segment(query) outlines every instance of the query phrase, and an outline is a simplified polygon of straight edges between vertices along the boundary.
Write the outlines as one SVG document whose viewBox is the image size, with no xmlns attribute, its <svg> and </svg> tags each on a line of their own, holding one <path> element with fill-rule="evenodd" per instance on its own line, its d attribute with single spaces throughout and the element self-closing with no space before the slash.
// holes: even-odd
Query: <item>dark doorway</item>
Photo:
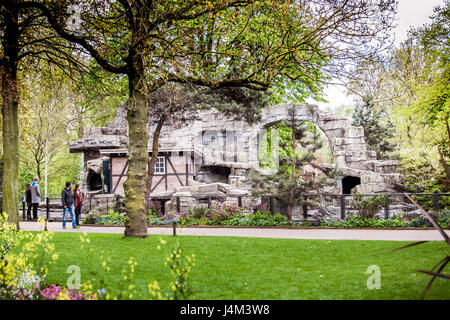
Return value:
<svg viewBox="0 0 450 320">
<path fill-rule="evenodd" d="M 102 190 L 102 179 L 100 174 L 93 172 L 95 171 L 90 170 L 87 179 L 87 187 L 88 191 L 95 191 Z"/>
<path fill-rule="evenodd" d="M 228 179 L 230 174 L 231 174 L 231 168 L 227 167 L 217 166 L 205 166 L 200 168 L 200 171 L 202 171 L 206 173 L 207 177 L 205 182 L 210 183 L 219 182 L 228 183 Z"/>
<path fill-rule="evenodd" d="M 360 177 L 350 176 L 344 176 L 342 180 L 342 186 L 343 194 L 351 194 L 351 189 L 361 184 L 361 180 Z"/>
</svg>

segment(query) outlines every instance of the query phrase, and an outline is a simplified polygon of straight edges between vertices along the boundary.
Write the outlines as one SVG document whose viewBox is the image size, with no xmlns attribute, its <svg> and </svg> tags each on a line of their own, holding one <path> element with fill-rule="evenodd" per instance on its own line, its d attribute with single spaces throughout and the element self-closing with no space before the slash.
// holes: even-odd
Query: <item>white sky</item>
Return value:
<svg viewBox="0 0 450 320">
<path fill-rule="evenodd" d="M 443 5 L 445 0 L 398 0 L 397 25 L 395 29 L 395 44 L 397 45 L 407 39 L 407 32 L 411 26 L 417 27 L 430 22 L 429 18 L 433 13 L 433 8 L 437 5 Z M 345 94 L 345 89 L 340 86 L 329 86 L 325 91 L 326 99 L 330 102 L 326 103 L 311 101 L 311 103 L 316 104 L 322 109 L 329 108 L 333 108 L 333 109 L 342 105 L 350 106 L 353 102 L 353 98 Z"/>
</svg>

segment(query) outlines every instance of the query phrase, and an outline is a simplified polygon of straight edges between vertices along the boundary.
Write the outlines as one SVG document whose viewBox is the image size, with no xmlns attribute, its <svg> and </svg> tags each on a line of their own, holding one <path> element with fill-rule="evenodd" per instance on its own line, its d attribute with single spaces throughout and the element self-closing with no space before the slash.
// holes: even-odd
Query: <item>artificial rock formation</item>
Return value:
<svg viewBox="0 0 450 320">
<path fill-rule="evenodd" d="M 215 110 L 202 110 L 195 121 L 163 127 L 159 140 L 160 152 L 192 152 L 195 157 L 195 173 L 187 186 L 174 189 L 171 193 L 173 197 L 171 202 L 167 204 L 168 209 L 173 209 L 174 197 L 185 195 L 196 196 L 217 189 L 217 183 L 228 185 L 226 190 L 220 190 L 225 195 L 236 195 L 247 196 L 251 194 L 249 178 L 253 170 L 259 170 L 258 161 L 258 153 L 260 142 L 267 128 L 283 120 L 290 119 L 289 110 L 295 108 L 295 120 L 313 122 L 322 130 L 327 139 L 333 155 L 334 164 L 343 174 L 332 192 L 338 194 L 352 189 L 362 193 L 392 193 L 401 181 L 401 177 L 397 172 L 397 161 L 376 160 L 376 152 L 368 150 L 364 137 L 363 128 L 352 126 L 351 121 L 344 117 L 320 111 L 317 106 L 300 104 L 279 104 L 263 110 L 260 122 L 251 126 L 244 121 L 229 118 Z M 85 166 L 85 185 L 90 171 L 94 171 L 101 174 L 101 165 L 94 160 L 102 158 L 101 151 L 123 149 L 126 153 L 128 133 L 125 108 L 118 109 L 116 119 L 105 127 L 86 128 L 84 139 L 71 141 L 70 152 L 84 152 Z M 150 137 L 147 150 L 151 151 L 152 145 L 153 119 L 149 119 L 148 126 Z"/>
</svg>

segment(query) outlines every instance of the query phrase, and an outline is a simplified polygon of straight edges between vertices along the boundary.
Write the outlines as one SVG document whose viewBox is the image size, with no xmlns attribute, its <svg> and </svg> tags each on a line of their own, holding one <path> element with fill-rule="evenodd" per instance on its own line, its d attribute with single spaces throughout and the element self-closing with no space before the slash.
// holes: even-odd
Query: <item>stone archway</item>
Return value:
<svg viewBox="0 0 450 320">
<path fill-rule="evenodd" d="M 376 154 L 367 151 L 367 147 L 365 143 L 363 128 L 361 127 L 352 126 L 351 121 L 345 117 L 325 112 L 320 111 L 317 106 L 313 105 L 295 104 L 281 104 L 265 109 L 262 113 L 259 129 L 268 127 L 281 121 L 289 119 L 290 109 L 295 108 L 295 120 L 300 121 L 307 121 L 316 124 L 319 129 L 321 129 L 327 138 L 332 152 L 335 163 L 340 167 L 352 167 L 348 162 L 371 160 L 376 159 Z M 352 158 L 348 157 L 350 154 Z"/>
<path fill-rule="evenodd" d="M 368 149 L 365 140 L 363 128 L 352 125 L 351 120 L 345 117 L 322 111 L 316 105 L 296 104 L 279 104 L 263 110 L 260 123 L 254 127 L 256 131 L 261 130 L 284 120 L 289 120 L 291 115 L 290 110 L 295 107 L 295 120 L 312 122 L 320 129 L 328 139 L 328 143 L 332 152 L 335 165 L 342 173 L 342 177 L 349 176 L 355 177 L 359 180 L 359 184 L 355 185 L 357 190 L 364 193 L 395 192 L 395 185 L 401 183 L 401 176 L 397 172 L 398 161 L 390 160 L 377 160 L 375 152 Z M 340 191 L 344 191 L 342 185 Z"/>
</svg>

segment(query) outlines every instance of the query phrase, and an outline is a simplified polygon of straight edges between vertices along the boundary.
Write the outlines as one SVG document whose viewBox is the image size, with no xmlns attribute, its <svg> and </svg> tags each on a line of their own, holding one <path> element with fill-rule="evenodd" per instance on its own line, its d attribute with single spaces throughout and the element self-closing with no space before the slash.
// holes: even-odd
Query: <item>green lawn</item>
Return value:
<svg viewBox="0 0 450 320">
<path fill-rule="evenodd" d="M 81 249 L 80 233 L 56 233 L 53 240 L 60 255 L 58 262 L 50 267 L 48 278 L 49 283 L 65 284 L 67 279 L 66 268 L 70 265 L 78 265 L 81 269 L 82 282 L 88 280 L 99 281 L 96 272 L 102 272 L 102 255 L 111 257 L 111 270 L 106 276 L 109 287 L 119 288 L 123 278 L 121 271 L 127 264 L 130 257 L 134 257 L 137 261 L 135 286 L 142 292 L 146 292 L 148 282 L 157 279 L 165 291 L 170 277 L 169 269 L 164 264 L 164 260 L 177 240 L 187 254 L 195 253 L 196 265 L 191 274 L 191 282 L 195 292 L 190 298 L 195 299 L 417 299 L 426 285 L 429 277 L 415 271 L 417 269 L 429 269 L 448 253 L 448 246 L 442 242 L 433 242 L 395 252 L 389 250 L 407 243 L 390 241 L 345 241 L 273 239 L 228 237 L 170 236 L 151 236 L 147 239 L 125 239 L 122 235 L 108 234 L 88 234 L 89 246 L 95 250 L 95 254 L 88 254 L 86 249 Z M 438 278 L 426 298 L 441 299 L 450 299 L 450 281 Z M 378 265 L 381 270 L 381 290 L 369 290 L 365 284 L 369 276 L 366 272 L 369 265 Z M 160 239 L 165 239 L 168 243 L 158 250 Z"/>
</svg>

